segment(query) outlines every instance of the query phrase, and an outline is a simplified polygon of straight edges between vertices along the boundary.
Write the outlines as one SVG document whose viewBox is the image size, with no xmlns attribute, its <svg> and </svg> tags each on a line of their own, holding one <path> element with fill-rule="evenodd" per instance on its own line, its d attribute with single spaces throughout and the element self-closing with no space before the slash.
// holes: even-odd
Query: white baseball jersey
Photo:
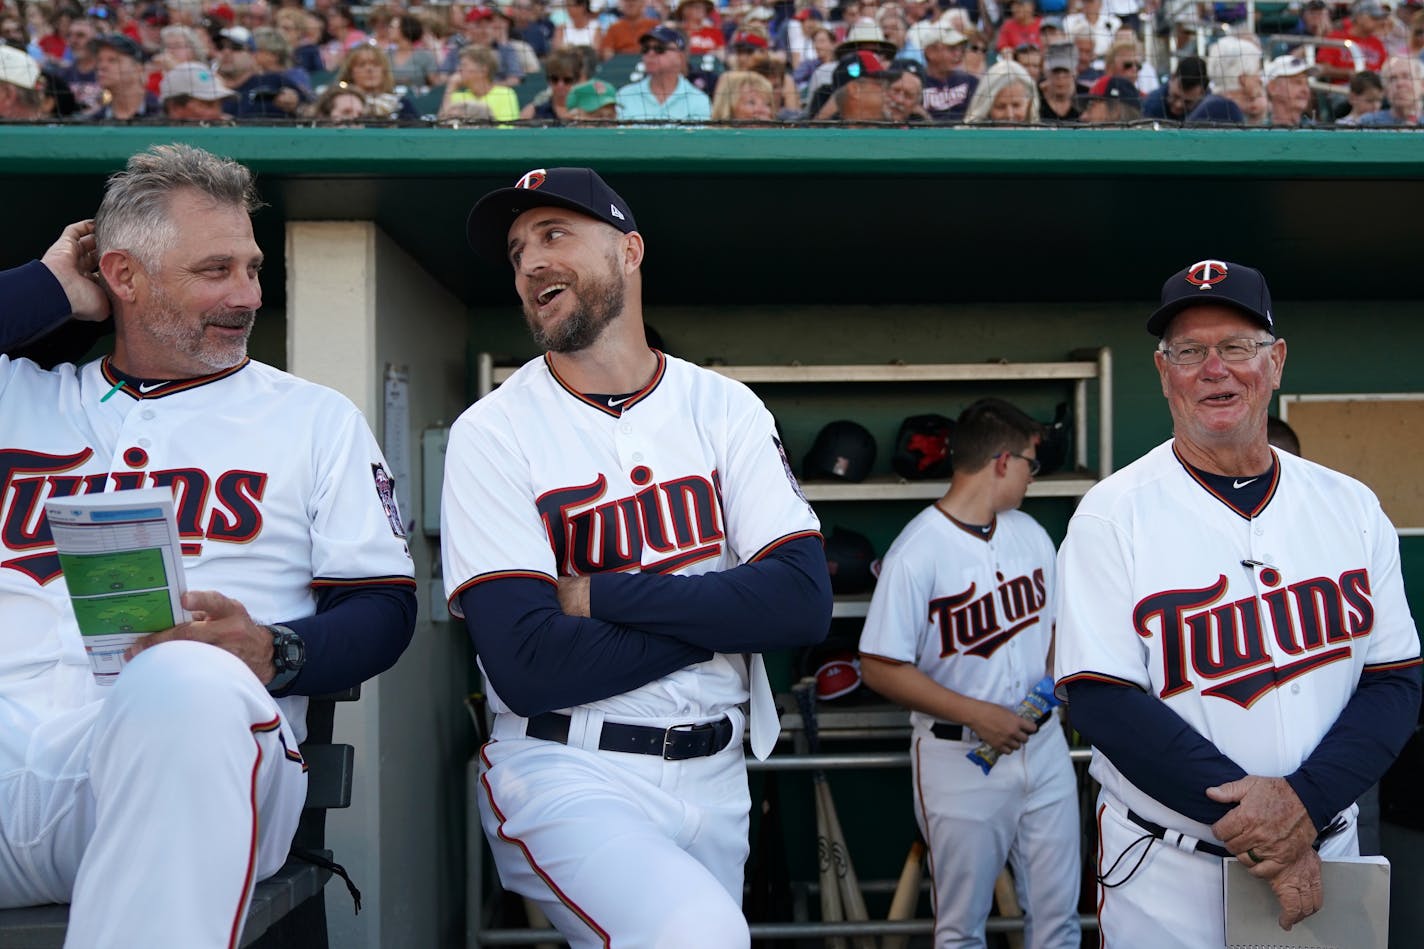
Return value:
<svg viewBox="0 0 1424 949">
<path fill-rule="evenodd" d="M 1169 440 L 1088 492 L 1072 519 L 1059 557 L 1062 602 L 1054 673 L 1060 683 L 1077 678 L 1096 678 L 1136 686 L 1156 696 L 1251 775 L 1289 775 L 1313 751 L 1350 699 L 1365 668 L 1412 664 L 1419 654 L 1419 642 L 1404 594 L 1396 533 L 1370 490 L 1355 480 L 1288 453 L 1278 453 L 1278 480 L 1255 517 L 1246 518 L 1209 491 L 1177 457 Z M 1138 790 L 1103 756 L 1095 752 L 1091 772 L 1118 803 L 1155 822 L 1200 839 L 1215 840 L 1208 827 L 1179 814 Z"/>
<path fill-rule="evenodd" d="M 1052 634 L 1054 586 L 1054 546 L 1043 528 L 1029 515 L 1016 510 L 998 513 L 992 533 L 986 537 L 955 522 L 936 505 L 929 506 L 909 522 L 887 551 L 861 636 L 860 652 L 912 664 L 941 686 L 970 697 L 1003 706 L 1014 707 L 1043 676 Z M 911 723 L 928 728 L 935 723 L 934 717 L 912 710 Z"/>
<path fill-rule="evenodd" d="M 45 372 L 30 362 L 0 357 L 0 580 L 0 703 L 9 726 L 0 730 L 0 761 L 16 761 L 31 728 L 57 710 L 83 704 L 97 695 L 43 513 L 46 498 L 102 490 L 172 485 L 189 590 L 214 589 L 243 603 L 256 623 L 276 623 L 312 614 L 318 586 L 375 580 L 412 584 L 413 568 L 398 519 L 390 520 L 377 481 L 388 480 L 383 457 L 358 409 L 339 393 L 253 361 L 212 376 L 163 384 L 143 394 L 111 373 L 107 359 Z M 305 698 L 289 697 L 281 702 L 299 737 L 304 734 Z"/>
<path fill-rule="evenodd" d="M 258 624 L 310 616 L 321 585 L 380 582 L 412 584 L 413 571 L 380 452 L 357 408 L 334 392 L 253 361 L 211 376 L 137 388 L 113 375 L 106 360 L 48 371 L 0 355 L 0 736 L 0 906 L 72 900 L 70 945 L 155 947 L 236 944 L 247 902 L 242 880 L 262 879 L 282 864 L 305 797 L 305 773 L 296 746 L 305 733 L 305 698 L 272 699 L 241 662 L 218 648 L 190 642 L 165 643 L 138 656 L 109 691 L 95 686 L 42 509 L 47 497 L 172 485 L 189 589 L 213 589 L 241 602 Z M 152 815 L 161 814 L 167 833 L 154 831 Z"/>
<path fill-rule="evenodd" d="M 969 731 L 958 741 L 933 735 L 934 717 L 913 709 L 911 745 L 915 815 L 929 847 L 935 899 L 935 945 L 983 948 L 995 881 L 1007 861 L 1014 867 L 1018 898 L 1027 911 L 1026 944 L 1030 949 L 1077 949 L 1080 939 L 1077 911 L 1079 860 L 1076 785 L 1062 730 L 1055 720 L 1045 723 L 1019 751 L 1001 758 L 988 775 L 965 757 L 981 740 Z M 945 689 L 996 705 L 1014 707 L 1043 676 L 1051 641 L 1054 594 L 1054 546 L 1041 525 L 1017 509 L 999 513 L 989 534 L 958 523 L 934 504 L 910 520 L 886 553 L 860 641 L 860 652 L 911 664 Z"/>
<path fill-rule="evenodd" d="M 456 420 L 448 445 L 442 511 L 442 543 L 447 597 L 458 616 L 460 593 L 476 582 L 505 577 L 555 578 L 607 571 L 654 571 L 692 575 L 732 568 L 794 538 L 815 534 L 820 524 L 800 493 L 776 438 L 771 416 L 744 385 L 661 353 L 649 385 L 611 408 L 568 388 L 547 358 L 534 359 Z M 504 887 L 536 900 L 574 949 L 616 945 L 730 949 L 749 945 L 748 927 L 740 909 L 750 806 L 742 746 L 744 718 L 738 706 L 749 698 L 748 664 L 740 655 L 717 655 L 625 693 L 571 709 L 568 745 L 525 737 L 524 723 L 489 689 L 496 716 L 494 740 L 482 748 L 481 817 Z M 660 727 L 709 720 L 725 713 L 734 726 L 730 742 L 720 753 L 681 761 L 597 750 L 604 717 Z"/>
<path fill-rule="evenodd" d="M 556 578 L 610 571 L 642 571 L 692 575 L 724 570 L 754 559 L 780 542 L 817 533 L 820 523 L 799 490 L 782 453 L 770 414 L 745 385 L 659 352 L 657 372 L 643 389 L 613 408 L 589 400 L 565 384 L 544 356 L 528 362 L 492 393 L 471 406 L 453 425 L 448 446 L 442 509 L 442 543 L 446 592 L 452 612 L 462 616 L 458 595 L 473 584 L 504 576 Z M 626 693 L 588 704 L 591 709 L 622 719 L 711 719 L 748 699 L 746 665 L 741 656 L 718 655 Z M 509 711 L 491 688 L 490 704 L 498 712 Z"/>
</svg>

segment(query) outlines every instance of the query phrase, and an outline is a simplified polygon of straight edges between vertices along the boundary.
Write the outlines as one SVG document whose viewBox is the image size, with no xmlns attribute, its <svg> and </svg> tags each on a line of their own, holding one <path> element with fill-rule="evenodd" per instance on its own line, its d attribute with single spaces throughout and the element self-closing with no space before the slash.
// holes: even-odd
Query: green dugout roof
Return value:
<svg viewBox="0 0 1424 949">
<path fill-rule="evenodd" d="M 0 174 L 5 182 L 6 228 L 0 231 L 0 265 L 12 265 L 39 254 L 65 222 L 92 214 L 106 176 L 147 145 L 180 139 L 234 158 L 255 169 L 267 208 L 257 216 L 258 239 L 276 259 L 285 220 L 373 220 L 460 298 L 475 306 L 512 302 L 508 273 L 474 260 L 463 240 L 463 218 L 476 197 L 535 168 L 579 163 L 594 167 L 630 202 L 648 244 L 646 298 L 653 303 L 897 303 L 1152 299 L 1165 275 L 1195 260 L 1212 256 L 1261 266 L 1280 298 L 1408 299 L 1417 296 L 1418 216 L 1424 205 L 1424 134 L 1410 131 L 1108 129 L 566 128 L 301 128 L 39 127 L 0 125 Z M 268 304 L 278 304 L 283 282 L 279 269 L 266 275 Z"/>
</svg>

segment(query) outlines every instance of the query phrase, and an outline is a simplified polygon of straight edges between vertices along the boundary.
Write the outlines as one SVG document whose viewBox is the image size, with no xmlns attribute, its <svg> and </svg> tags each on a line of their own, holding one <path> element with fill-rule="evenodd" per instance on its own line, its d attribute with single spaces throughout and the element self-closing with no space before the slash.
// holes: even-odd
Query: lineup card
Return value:
<svg viewBox="0 0 1424 949">
<path fill-rule="evenodd" d="M 186 588 L 171 488 L 161 487 L 50 499 L 44 505 L 74 612 L 96 680 L 102 685 L 112 684 L 124 665 L 124 652 L 139 636 L 171 627 L 190 618 L 180 603 Z"/>
<path fill-rule="evenodd" d="M 1228 949 L 1386 949 L 1388 942 L 1390 863 L 1382 856 L 1322 858 L 1322 880 L 1325 902 L 1319 913 L 1295 924 L 1289 932 L 1281 930 L 1276 919 L 1280 909 L 1268 882 L 1252 877 L 1246 867 L 1232 858 L 1223 862 L 1223 881 L 1226 939 Z"/>
</svg>

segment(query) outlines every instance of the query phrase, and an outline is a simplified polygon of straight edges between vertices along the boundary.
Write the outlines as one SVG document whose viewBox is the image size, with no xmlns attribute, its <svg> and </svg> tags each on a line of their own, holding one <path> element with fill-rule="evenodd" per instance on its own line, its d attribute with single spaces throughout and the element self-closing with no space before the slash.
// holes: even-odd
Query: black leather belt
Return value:
<svg viewBox="0 0 1424 949">
<path fill-rule="evenodd" d="M 1166 835 L 1170 834 L 1175 838 L 1183 836 L 1143 817 L 1128 809 L 1126 817 L 1155 838 L 1170 842 Z M 1224 858 L 1231 858 L 1236 856 L 1224 847 L 1205 841 L 1197 840 L 1192 850 Z M 1312 845 L 1317 851 L 1324 841 L 1342 831 L 1348 822 L 1339 817 L 1319 834 Z"/>
<path fill-rule="evenodd" d="M 952 741 L 973 740 L 964 738 L 965 727 L 959 724 L 937 722 L 930 729 L 933 735 L 938 738 Z"/>
<path fill-rule="evenodd" d="M 605 751 L 653 755 L 672 761 L 710 756 L 723 750 L 731 740 L 734 728 L 730 719 L 724 716 L 717 721 L 694 725 L 676 725 L 665 728 L 610 722 L 603 723 L 599 737 L 598 748 Z M 549 712 L 528 719 L 525 735 L 529 737 L 567 744 L 571 718 L 564 714 Z"/>
</svg>

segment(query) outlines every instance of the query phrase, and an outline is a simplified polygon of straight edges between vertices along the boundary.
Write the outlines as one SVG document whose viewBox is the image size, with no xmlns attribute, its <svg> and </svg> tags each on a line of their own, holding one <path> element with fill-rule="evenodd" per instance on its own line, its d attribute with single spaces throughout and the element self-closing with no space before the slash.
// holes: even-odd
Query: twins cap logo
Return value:
<svg viewBox="0 0 1424 949">
<path fill-rule="evenodd" d="M 1188 269 L 1186 277 L 1187 281 L 1202 290 L 1210 290 L 1213 286 L 1226 278 L 1228 271 L 1227 265 L 1223 261 L 1207 259 L 1193 265 Z"/>
<path fill-rule="evenodd" d="M 515 187 L 519 189 L 535 190 L 542 186 L 547 177 L 547 171 L 544 169 L 537 169 L 528 172 L 516 183 Z"/>
</svg>

